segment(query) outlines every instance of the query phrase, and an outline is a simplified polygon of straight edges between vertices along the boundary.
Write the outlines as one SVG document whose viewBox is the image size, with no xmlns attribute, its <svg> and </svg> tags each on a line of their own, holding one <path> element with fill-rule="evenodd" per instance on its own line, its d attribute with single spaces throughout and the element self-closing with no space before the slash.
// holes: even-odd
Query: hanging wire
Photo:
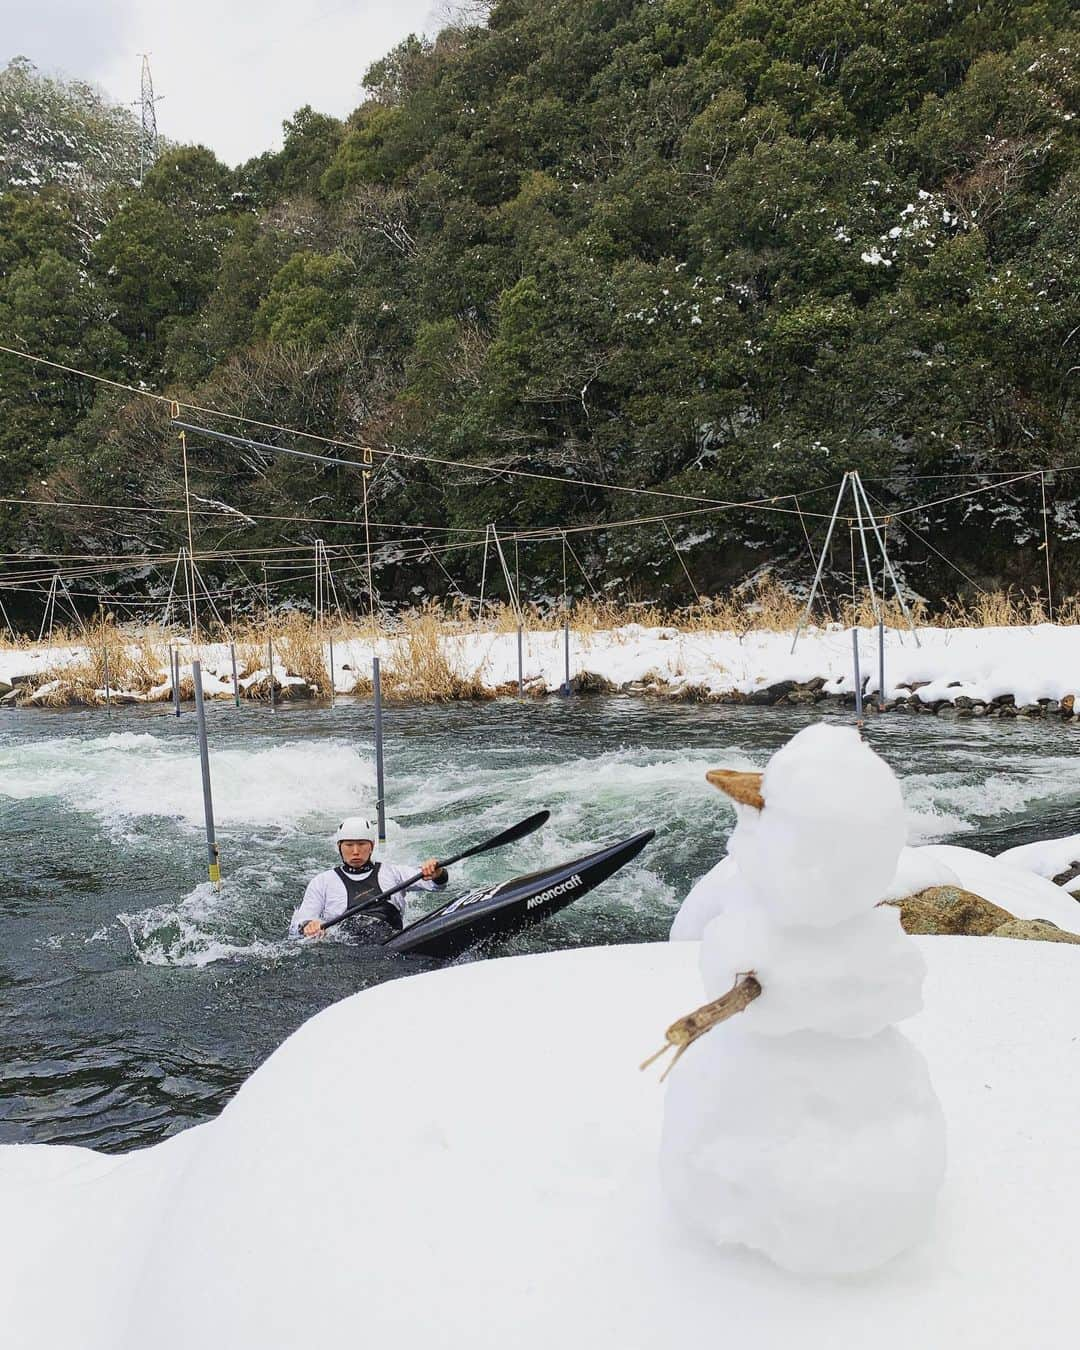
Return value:
<svg viewBox="0 0 1080 1350">
<path fill-rule="evenodd" d="M 682 556 L 677 547 L 670 529 L 665 520 L 662 525 L 673 550 L 676 558 L 680 564 L 690 586 L 692 600 L 696 602 L 698 598 L 699 594 L 698 590 Z"/>
</svg>

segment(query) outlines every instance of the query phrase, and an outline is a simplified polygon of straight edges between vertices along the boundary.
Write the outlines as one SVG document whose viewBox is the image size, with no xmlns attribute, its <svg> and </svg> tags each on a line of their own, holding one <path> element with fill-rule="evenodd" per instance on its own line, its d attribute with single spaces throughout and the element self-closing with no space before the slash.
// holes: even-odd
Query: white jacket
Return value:
<svg viewBox="0 0 1080 1350">
<path fill-rule="evenodd" d="M 289 931 L 291 936 L 296 936 L 305 923 L 313 919 L 324 921 L 338 917 L 347 907 L 347 888 L 334 868 L 315 875 L 308 884 L 301 902 L 291 920 Z M 379 891 L 387 890 L 399 884 L 420 871 L 419 866 L 405 866 L 377 860 Z M 439 884 L 433 881 L 417 880 L 408 890 L 442 890 L 447 883 Z M 406 892 L 400 892 L 387 901 L 404 913 Z"/>
</svg>

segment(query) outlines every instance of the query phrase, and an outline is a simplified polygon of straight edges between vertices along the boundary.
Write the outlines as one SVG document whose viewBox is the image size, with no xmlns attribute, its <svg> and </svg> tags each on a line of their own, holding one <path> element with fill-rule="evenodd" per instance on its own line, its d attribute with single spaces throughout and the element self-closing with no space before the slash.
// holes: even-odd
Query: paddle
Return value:
<svg viewBox="0 0 1080 1350">
<path fill-rule="evenodd" d="M 439 862 L 439 867 L 444 869 L 457 862 L 510 844 L 540 828 L 550 818 L 550 810 L 541 810 L 498 834 L 451 857 Z M 323 931 L 358 913 L 370 908 L 410 887 L 423 877 L 423 873 L 418 873 L 399 884 L 371 898 L 348 907 L 338 916 L 321 922 Z"/>
</svg>

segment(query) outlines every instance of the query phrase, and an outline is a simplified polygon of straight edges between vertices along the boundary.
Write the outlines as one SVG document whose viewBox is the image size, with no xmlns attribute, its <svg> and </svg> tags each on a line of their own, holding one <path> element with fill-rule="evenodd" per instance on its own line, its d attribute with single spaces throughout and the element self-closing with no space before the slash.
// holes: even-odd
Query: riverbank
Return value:
<svg viewBox="0 0 1080 1350">
<path fill-rule="evenodd" d="M 474 700 L 516 695 L 628 693 L 685 701 L 791 706 L 831 701 L 854 705 L 856 690 L 854 663 L 857 642 L 862 694 L 870 710 L 966 717 L 1053 718 L 1077 724 L 1076 700 L 1080 690 L 1080 626 L 1045 623 L 1028 627 L 921 627 L 916 634 L 893 627 L 885 631 L 882 651 L 877 629 L 833 626 L 807 629 L 795 643 L 793 631 L 715 632 L 630 624 L 611 629 L 526 629 L 520 637 L 513 631 L 451 631 L 421 622 L 378 637 L 292 635 L 264 644 L 192 643 L 160 637 L 136 641 L 118 633 L 110 649 L 113 676 L 106 690 L 104 652 L 90 642 L 49 649 L 31 646 L 0 651 L 0 704 L 7 706 L 83 706 L 115 702 L 167 702 L 174 696 L 168 649 L 179 654 L 181 699 L 192 698 L 192 660 L 201 658 L 205 693 L 215 698 L 320 698 L 371 694 L 372 657 L 380 657 L 384 696 L 407 702 Z"/>
</svg>

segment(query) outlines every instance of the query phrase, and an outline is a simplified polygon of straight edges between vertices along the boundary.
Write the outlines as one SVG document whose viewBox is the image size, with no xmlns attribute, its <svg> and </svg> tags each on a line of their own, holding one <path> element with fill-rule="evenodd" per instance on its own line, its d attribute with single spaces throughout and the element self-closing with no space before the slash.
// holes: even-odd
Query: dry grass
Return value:
<svg viewBox="0 0 1080 1350">
<path fill-rule="evenodd" d="M 399 700 L 438 702 L 457 700 L 481 700 L 492 697 L 475 672 L 467 676 L 459 676 L 450 665 L 441 643 L 444 632 L 440 612 L 430 607 L 406 617 L 382 679 L 383 690 L 387 697 Z"/>
<path fill-rule="evenodd" d="M 80 633 L 54 631 L 52 645 L 76 647 L 82 653 L 73 660 L 49 666 L 19 687 L 18 704 L 35 703 L 40 706 L 98 706 L 107 703 L 107 689 L 114 694 L 121 691 L 144 695 L 163 683 L 168 666 L 167 654 L 156 632 L 150 631 L 136 635 L 122 632 L 109 620 L 97 620 Z M 40 697 L 35 697 L 40 689 L 49 684 L 57 686 Z M 20 644 L 19 650 L 36 649 L 37 643 Z"/>
<path fill-rule="evenodd" d="M 275 660 L 284 665 L 288 673 L 302 678 L 309 687 L 321 695 L 328 695 L 330 691 L 330 678 L 326 663 L 324 634 L 309 620 L 298 614 L 292 614 L 277 630 L 275 644 Z"/>
</svg>

